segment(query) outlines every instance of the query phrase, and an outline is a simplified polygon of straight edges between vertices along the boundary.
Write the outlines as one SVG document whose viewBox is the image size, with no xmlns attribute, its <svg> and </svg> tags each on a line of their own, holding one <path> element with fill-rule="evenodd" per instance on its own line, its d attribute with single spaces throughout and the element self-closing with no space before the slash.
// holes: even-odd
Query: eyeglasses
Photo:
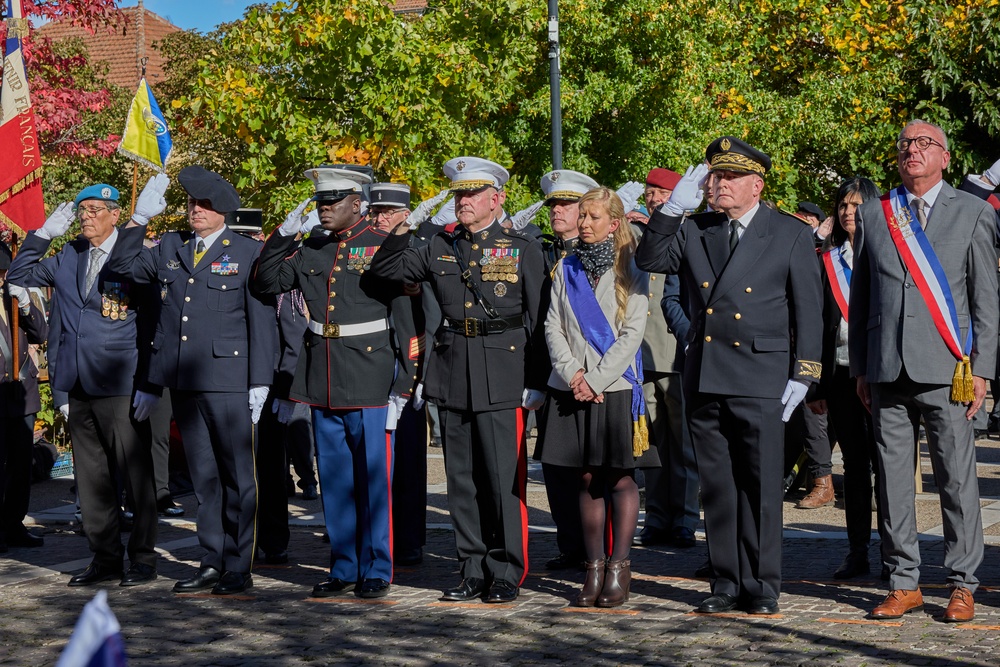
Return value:
<svg viewBox="0 0 1000 667">
<path fill-rule="evenodd" d="M 391 217 L 397 213 L 401 213 L 404 209 L 395 208 L 379 209 L 377 210 L 373 208 L 371 211 L 371 215 L 374 220 L 381 217 Z"/>
<path fill-rule="evenodd" d="M 88 216 L 97 216 L 102 211 L 111 210 L 105 206 L 94 206 L 90 207 L 80 206 L 77 209 L 77 216 L 81 219 Z"/>
<path fill-rule="evenodd" d="M 896 142 L 896 146 L 899 152 L 904 152 L 913 144 L 915 144 L 918 150 L 923 151 L 928 149 L 931 145 L 935 145 L 944 148 L 943 144 L 927 136 L 917 136 L 919 137 L 907 138 L 901 138 Z"/>
</svg>

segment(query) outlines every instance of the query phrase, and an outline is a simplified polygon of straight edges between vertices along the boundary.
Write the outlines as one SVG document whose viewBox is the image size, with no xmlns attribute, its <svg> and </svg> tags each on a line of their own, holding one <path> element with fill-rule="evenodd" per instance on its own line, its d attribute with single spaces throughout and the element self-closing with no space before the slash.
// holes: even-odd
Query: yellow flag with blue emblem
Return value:
<svg viewBox="0 0 1000 667">
<path fill-rule="evenodd" d="M 141 78 L 137 92 L 131 104 L 126 126 L 118 151 L 126 156 L 161 172 L 165 171 L 165 164 L 172 147 L 172 140 L 163 115 L 145 79 Z"/>
</svg>

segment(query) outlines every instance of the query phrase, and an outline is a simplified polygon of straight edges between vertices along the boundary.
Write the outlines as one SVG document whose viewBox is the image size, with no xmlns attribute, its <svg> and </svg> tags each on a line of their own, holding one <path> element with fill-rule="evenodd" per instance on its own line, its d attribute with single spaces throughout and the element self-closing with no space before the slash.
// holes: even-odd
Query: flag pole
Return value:
<svg viewBox="0 0 1000 667">
<path fill-rule="evenodd" d="M 13 381 L 19 381 L 21 367 L 20 360 L 19 337 L 19 323 L 20 309 L 15 302 L 16 301 L 12 296 L 11 301 L 11 310 L 10 326 L 12 357 L 12 375 Z M 18 235 L 11 230 L 11 239 L 10 246 L 12 259 L 17 256 L 18 244 Z"/>
<path fill-rule="evenodd" d="M 138 171 L 138 162 L 133 161 L 132 193 L 131 202 L 131 209 L 130 216 L 134 213 L 136 204 Z M 141 76 L 140 80 L 145 77 L 146 70 L 146 66 L 148 62 L 148 57 L 143 56 L 140 60 L 141 66 Z M 140 1 L 139 5 L 139 9 L 142 10 L 142 4 Z"/>
</svg>

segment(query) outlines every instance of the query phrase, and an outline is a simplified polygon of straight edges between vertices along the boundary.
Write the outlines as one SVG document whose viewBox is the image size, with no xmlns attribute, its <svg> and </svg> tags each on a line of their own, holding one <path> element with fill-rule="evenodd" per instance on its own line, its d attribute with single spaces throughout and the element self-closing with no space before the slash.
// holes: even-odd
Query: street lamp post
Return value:
<svg viewBox="0 0 1000 667">
<path fill-rule="evenodd" d="M 548 0 L 548 30 L 550 73 L 550 101 L 552 132 L 552 159 L 553 169 L 562 169 L 562 152 L 560 86 L 560 54 L 558 20 L 558 0 Z"/>
</svg>

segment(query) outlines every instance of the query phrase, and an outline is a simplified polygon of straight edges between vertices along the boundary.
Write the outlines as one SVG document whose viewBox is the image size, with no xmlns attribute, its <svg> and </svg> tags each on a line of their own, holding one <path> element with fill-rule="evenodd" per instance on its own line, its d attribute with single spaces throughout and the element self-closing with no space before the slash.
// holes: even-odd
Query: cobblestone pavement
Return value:
<svg viewBox="0 0 1000 667">
<path fill-rule="evenodd" d="M 709 590 L 707 581 L 693 578 L 693 572 L 706 558 L 703 534 L 694 549 L 638 548 L 632 551 L 632 599 L 613 611 L 570 608 L 583 574 L 575 571 L 547 572 L 542 565 L 557 552 L 536 470 L 532 470 L 530 572 L 517 602 L 510 605 L 439 603 L 439 592 L 458 583 L 453 535 L 447 528 L 447 508 L 436 449 L 431 451 L 427 545 L 422 565 L 396 569 L 391 596 L 374 602 L 350 597 L 319 600 L 308 597 L 312 585 L 325 578 L 328 555 L 317 504 L 294 500 L 289 566 L 255 566 L 253 589 L 246 596 L 174 595 L 169 591 L 174 581 L 194 573 L 200 553 L 191 521 L 161 520 L 159 580 L 150 585 L 124 589 L 112 583 L 101 584 L 119 621 L 132 665 L 325 665 L 329 664 L 448 665 L 512 664 L 537 665 L 998 665 L 1000 657 L 1000 544 L 988 538 L 974 623 L 954 625 L 939 621 L 948 597 L 942 566 L 942 544 L 928 518 L 921 527 L 925 610 L 892 622 L 870 621 L 864 615 L 886 595 L 876 568 L 872 577 L 844 584 L 830 577 L 847 549 L 840 510 L 828 508 L 799 521 L 787 502 L 783 561 L 784 582 L 780 615 L 753 618 L 743 613 L 706 616 L 691 612 Z M 0 561 L 0 665 L 47 665 L 55 663 L 84 604 L 96 590 L 66 587 L 68 576 L 89 563 L 89 549 L 72 522 L 71 479 L 58 479 L 33 486 L 32 515 L 47 541 L 42 549 L 11 549 Z M 182 498 L 188 516 L 194 515 L 194 499 Z M 924 494 L 920 502 L 934 504 L 934 494 Z M 999 499 L 983 497 L 987 508 Z"/>
</svg>

